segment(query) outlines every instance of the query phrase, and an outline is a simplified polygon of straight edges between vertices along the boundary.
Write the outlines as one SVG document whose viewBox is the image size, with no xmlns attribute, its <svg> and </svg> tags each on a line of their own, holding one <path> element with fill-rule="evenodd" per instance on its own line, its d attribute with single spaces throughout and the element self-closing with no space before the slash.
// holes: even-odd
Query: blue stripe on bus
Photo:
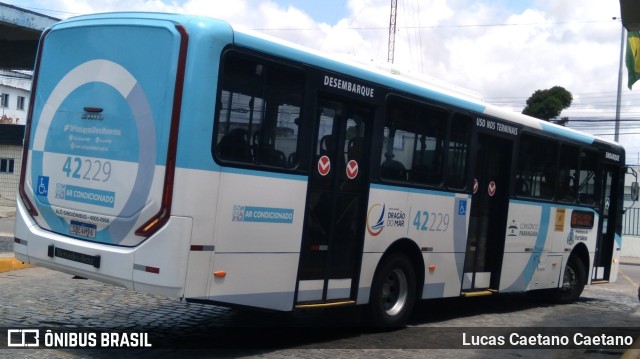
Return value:
<svg viewBox="0 0 640 359">
<path fill-rule="evenodd" d="M 525 290 L 530 283 L 537 268 L 539 258 L 543 251 L 545 243 L 547 239 L 547 235 L 550 218 L 551 206 L 548 204 L 540 205 L 542 213 L 541 212 L 540 226 L 533 250 L 530 254 L 528 261 L 519 277 L 507 288 L 503 290 L 504 292 Z M 516 201 L 512 201 L 514 204 Z"/>
<path fill-rule="evenodd" d="M 451 192 L 439 191 L 424 189 L 410 187 L 398 186 L 387 185 L 383 184 L 373 183 L 371 185 L 371 189 L 394 191 L 406 193 L 412 193 L 432 195 L 447 197 L 455 197 L 457 193 Z"/>
<path fill-rule="evenodd" d="M 539 206 L 544 208 L 546 206 L 550 208 L 551 207 L 570 209 L 573 210 L 590 211 L 597 214 L 597 212 L 591 207 L 582 207 L 574 205 L 560 203 L 556 203 L 550 204 L 537 202 L 535 201 L 531 201 L 511 199 L 509 203 L 512 204 L 517 204 L 533 206 Z"/>
<path fill-rule="evenodd" d="M 541 125 L 543 130 L 552 134 L 572 139 L 576 141 L 582 142 L 588 144 L 593 144 L 595 140 L 595 137 L 589 134 L 576 132 L 577 131 L 573 131 L 557 126 L 542 122 Z"/>
<path fill-rule="evenodd" d="M 574 210 L 590 211 L 597 214 L 596 211 L 589 207 L 581 207 L 559 204 L 550 204 L 518 200 L 511 200 L 509 203 L 541 207 L 541 215 L 540 226 L 533 251 L 531 252 L 527 263 L 523 271 L 517 279 L 508 287 L 502 290 L 505 292 L 525 290 L 528 286 L 537 268 L 538 261 L 538 257 L 542 254 L 547 237 L 550 218 L 551 207 L 571 209 Z"/>
</svg>

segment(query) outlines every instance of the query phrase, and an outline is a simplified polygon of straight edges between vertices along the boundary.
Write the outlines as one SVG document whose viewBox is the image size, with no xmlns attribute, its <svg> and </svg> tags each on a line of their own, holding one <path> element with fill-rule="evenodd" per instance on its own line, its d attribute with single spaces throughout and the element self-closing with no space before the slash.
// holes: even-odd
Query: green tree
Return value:
<svg viewBox="0 0 640 359">
<path fill-rule="evenodd" d="M 571 105 L 573 98 L 571 93 L 561 86 L 555 86 L 551 88 L 543 90 L 536 90 L 529 98 L 526 102 L 526 106 L 522 112 L 523 114 L 538 118 L 547 121 L 558 117 L 562 111 Z M 569 119 L 565 117 L 559 122 L 564 125 Z"/>
</svg>

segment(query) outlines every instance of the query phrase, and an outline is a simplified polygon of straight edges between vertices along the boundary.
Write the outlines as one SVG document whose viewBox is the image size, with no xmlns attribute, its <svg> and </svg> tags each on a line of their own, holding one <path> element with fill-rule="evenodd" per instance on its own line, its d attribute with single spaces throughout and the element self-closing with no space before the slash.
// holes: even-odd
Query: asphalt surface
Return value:
<svg viewBox="0 0 640 359">
<path fill-rule="evenodd" d="M 561 327 L 599 328 L 614 327 L 624 334 L 640 338 L 640 309 L 636 292 L 640 278 L 640 258 L 624 258 L 617 283 L 587 287 L 576 304 L 557 306 L 524 294 L 466 299 L 459 298 L 423 302 L 418 305 L 407 328 L 386 332 L 380 332 L 355 325 L 364 313 L 357 310 L 335 310 L 281 313 L 204 305 L 141 293 L 94 281 L 74 278 L 70 275 L 41 268 L 24 269 L 0 274 L 0 329 L 12 327 L 50 328 L 56 332 L 85 329 L 100 332 L 149 332 L 156 349 L 141 349 L 136 351 L 85 349 L 46 349 L 42 350 L 0 349 L 0 357 L 66 358 L 89 357 L 175 357 L 330 358 L 452 358 L 541 357 L 564 358 L 640 358 L 640 350 L 623 348 L 611 349 L 569 349 L 555 350 L 491 349 L 463 350 L 447 349 L 447 344 L 458 337 L 462 331 L 479 335 L 526 330 L 521 327 L 534 328 L 547 327 L 551 330 L 576 330 Z M 12 242 L 13 218 L 0 218 L 0 255 L 12 255 Z M 635 348 L 640 347 L 640 340 L 636 340 Z"/>
</svg>

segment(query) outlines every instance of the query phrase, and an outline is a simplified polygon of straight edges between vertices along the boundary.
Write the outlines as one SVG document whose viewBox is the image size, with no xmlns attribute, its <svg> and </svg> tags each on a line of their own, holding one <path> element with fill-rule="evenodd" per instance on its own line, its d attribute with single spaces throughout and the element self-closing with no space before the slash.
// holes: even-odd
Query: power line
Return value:
<svg viewBox="0 0 640 359">
<path fill-rule="evenodd" d="M 616 134 L 614 133 L 594 133 L 591 135 L 598 136 L 613 136 Z M 626 135 L 640 135 L 640 132 L 626 132 L 624 133 L 619 134 L 623 136 Z"/>
<path fill-rule="evenodd" d="M 81 15 L 84 13 L 79 13 L 66 11 L 56 10 L 41 8 L 18 5 L 13 5 L 24 9 L 25 9 L 37 12 L 45 12 L 62 14 L 73 15 Z"/>
<path fill-rule="evenodd" d="M 541 22 L 515 23 L 499 23 L 477 24 L 462 24 L 438 25 L 424 26 L 419 23 L 417 26 L 406 26 L 398 27 L 398 29 L 435 29 L 458 28 L 491 27 L 529 26 L 549 25 L 552 26 L 582 24 L 610 23 L 618 20 L 575 20 L 571 21 Z M 22 8 L 34 11 L 73 15 L 82 15 L 83 13 L 49 9 L 36 7 L 20 6 Z M 253 30 L 262 31 L 318 31 L 322 29 L 318 28 L 253 28 Z M 363 30 L 389 30 L 389 27 L 357 27 L 339 26 L 332 29 Z"/>
<path fill-rule="evenodd" d="M 396 27 L 399 29 L 435 29 L 458 28 L 489 27 L 529 26 L 548 25 L 554 26 L 563 25 L 583 24 L 602 23 L 611 23 L 611 20 L 591 20 L 589 21 L 571 21 L 549 22 L 514 23 L 473 24 L 438 25 L 424 26 L 420 25 L 416 26 L 408 26 Z M 262 31 L 313 31 L 322 30 L 319 28 L 253 28 L 253 30 Z M 357 27 L 337 26 L 332 29 L 359 30 L 383 30 L 387 31 L 389 27 Z"/>
<path fill-rule="evenodd" d="M 588 119 L 570 119 L 571 122 L 595 123 L 610 122 L 614 122 L 617 120 L 613 119 L 596 119 L 592 120 Z M 639 122 L 640 124 L 640 119 L 621 119 L 618 121 L 623 122 Z"/>
</svg>

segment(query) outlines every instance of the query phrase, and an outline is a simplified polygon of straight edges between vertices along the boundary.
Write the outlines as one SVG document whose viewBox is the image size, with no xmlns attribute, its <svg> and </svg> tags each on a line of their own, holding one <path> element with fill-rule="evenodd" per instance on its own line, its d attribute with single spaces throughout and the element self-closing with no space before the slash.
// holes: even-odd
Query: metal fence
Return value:
<svg viewBox="0 0 640 359">
<path fill-rule="evenodd" d="M 640 208 L 631 208 L 625 211 L 623 218 L 623 228 L 622 233 L 623 235 L 640 236 Z"/>
<path fill-rule="evenodd" d="M 0 145 L 0 206 L 14 207 L 16 203 L 16 196 L 18 189 L 22 159 L 22 146 L 6 145 Z"/>
</svg>

